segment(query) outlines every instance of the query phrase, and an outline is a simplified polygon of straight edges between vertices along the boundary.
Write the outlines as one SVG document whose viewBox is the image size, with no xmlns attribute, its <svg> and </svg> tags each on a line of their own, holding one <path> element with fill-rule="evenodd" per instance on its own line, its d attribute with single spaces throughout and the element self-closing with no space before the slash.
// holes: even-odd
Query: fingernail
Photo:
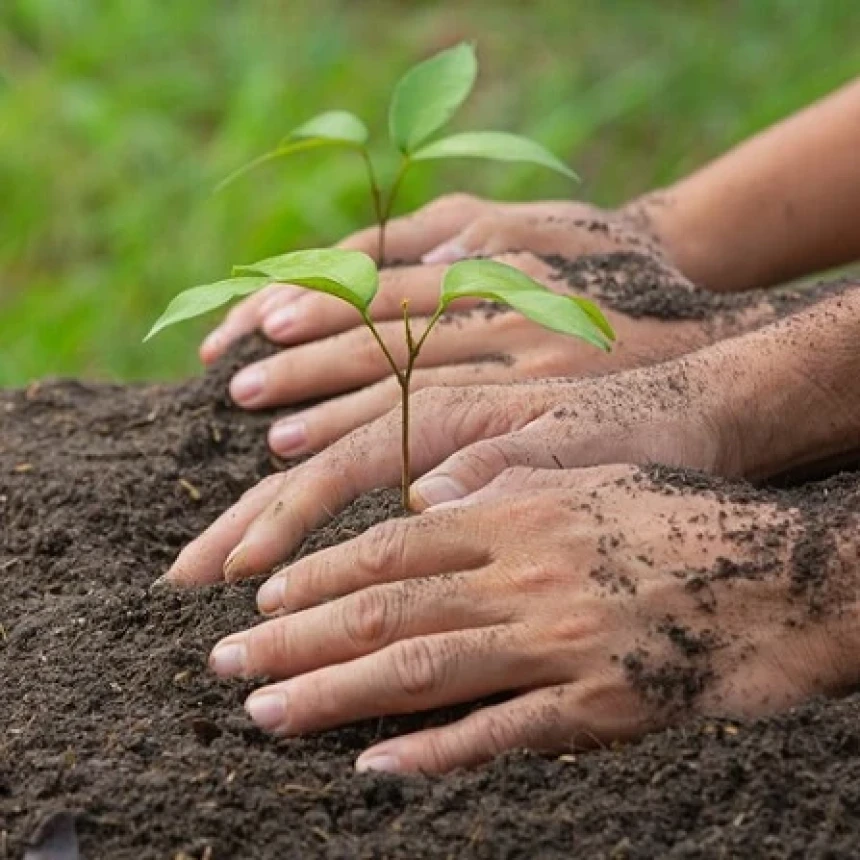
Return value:
<svg viewBox="0 0 860 860">
<path fill-rule="evenodd" d="M 421 259 L 423 264 L 433 264 L 452 263 L 464 259 L 468 256 L 468 252 L 458 241 L 454 240 L 440 245 L 423 255 Z"/>
<path fill-rule="evenodd" d="M 242 643 L 226 643 L 217 645 L 211 654 L 209 663 L 212 670 L 217 674 L 224 677 L 241 675 L 245 673 L 247 662 L 247 649 Z"/>
<path fill-rule="evenodd" d="M 410 491 L 410 497 L 414 499 L 417 508 L 422 509 L 461 499 L 467 494 L 467 489 L 450 477 L 440 476 L 426 479 L 415 484 Z"/>
<path fill-rule="evenodd" d="M 284 694 L 274 693 L 261 693 L 251 696 L 247 701 L 245 707 L 250 717 L 257 725 L 266 730 L 274 730 L 283 724 L 286 713 L 286 703 Z"/>
<path fill-rule="evenodd" d="M 298 307 L 294 304 L 290 304 L 279 308 L 264 318 L 263 325 L 264 332 L 270 337 L 276 339 L 281 337 L 288 333 L 293 326 L 298 316 Z"/>
<path fill-rule="evenodd" d="M 257 601 L 258 609 L 264 613 L 272 613 L 283 607 L 285 586 L 285 581 L 283 575 L 278 575 L 272 577 L 263 584 L 258 591 L 257 596 Z"/>
<path fill-rule="evenodd" d="M 225 339 L 221 331 L 216 329 L 205 338 L 201 346 L 201 351 L 207 355 L 215 354 L 216 355 L 220 353 Z"/>
<path fill-rule="evenodd" d="M 269 433 L 269 445 L 275 453 L 283 455 L 295 453 L 305 447 L 307 443 L 307 429 L 304 422 L 295 420 L 274 424 Z"/>
<path fill-rule="evenodd" d="M 242 544 L 238 544 L 228 556 L 223 565 L 223 572 L 225 580 L 230 584 L 241 578 L 244 572 L 243 567 L 244 557 L 246 547 Z"/>
<path fill-rule="evenodd" d="M 357 772 L 398 772 L 401 768 L 400 762 L 398 758 L 390 754 L 373 754 L 366 756 L 362 756 L 356 761 L 355 768 Z"/>
<path fill-rule="evenodd" d="M 264 388 L 265 380 L 265 373 L 259 367 L 250 367 L 241 371 L 235 376 L 230 384 L 230 392 L 233 399 L 240 403 L 247 403 L 257 398 Z"/>
</svg>

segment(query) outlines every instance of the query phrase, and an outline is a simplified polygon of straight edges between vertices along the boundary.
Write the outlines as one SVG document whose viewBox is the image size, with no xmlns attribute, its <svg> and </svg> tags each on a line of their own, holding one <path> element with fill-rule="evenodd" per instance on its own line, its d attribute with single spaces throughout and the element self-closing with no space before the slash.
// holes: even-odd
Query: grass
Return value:
<svg viewBox="0 0 860 860">
<path fill-rule="evenodd" d="M 171 295 L 187 286 L 223 276 L 231 264 L 337 238 L 370 219 L 361 172 L 350 159 L 320 153 L 270 165 L 214 197 L 213 185 L 248 157 L 266 150 L 290 128 L 320 109 L 342 107 L 356 111 L 383 132 L 388 93 L 396 77 L 414 61 L 457 40 L 476 38 L 483 67 L 478 90 L 461 117 L 464 128 L 507 128 L 535 136 L 569 161 L 586 180 L 576 189 L 550 174 L 526 168 L 467 164 L 422 167 L 406 183 L 402 209 L 454 188 L 512 199 L 575 195 L 607 205 L 674 179 L 751 133 L 829 91 L 856 73 L 856 12 L 845 0 L 725 0 L 513 3 L 333 2 L 195 0 L 99 2 L 95 0 L 5 0 L 0 7 L 0 385 L 16 385 L 44 375 L 77 375 L 113 379 L 174 378 L 197 370 L 196 345 L 206 325 L 184 325 L 144 347 L 139 340 Z"/>
</svg>

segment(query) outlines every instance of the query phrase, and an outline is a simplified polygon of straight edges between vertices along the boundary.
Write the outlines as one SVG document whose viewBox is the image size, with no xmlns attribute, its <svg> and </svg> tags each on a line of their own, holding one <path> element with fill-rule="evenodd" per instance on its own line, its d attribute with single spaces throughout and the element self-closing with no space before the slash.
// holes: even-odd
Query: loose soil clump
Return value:
<svg viewBox="0 0 860 860">
<path fill-rule="evenodd" d="M 515 753 L 474 771 L 439 779 L 353 774 L 352 763 L 359 752 L 378 739 L 461 715 L 465 709 L 373 721 L 297 740 L 274 740 L 253 728 L 240 707 L 251 685 L 215 679 L 206 666 L 208 651 L 221 636 L 255 623 L 254 584 L 182 592 L 149 589 L 183 546 L 261 477 L 282 466 L 267 453 L 264 430 L 272 416 L 239 412 L 231 406 L 225 390 L 230 374 L 258 348 L 252 344 L 204 377 L 181 385 L 114 386 L 55 380 L 0 394 L 0 824 L 0 858 L 17 858 L 56 812 L 73 815 L 83 858 L 127 858 L 425 858 L 714 857 L 854 857 L 860 834 L 860 694 L 833 701 L 813 701 L 779 717 L 746 724 L 702 719 L 631 745 L 560 757 Z M 396 512 L 391 493 L 378 492 L 363 498 L 305 544 L 302 553 L 344 540 Z M 682 653 L 694 656 L 710 645 L 667 618 L 665 633 Z M 693 483 L 664 472 L 659 480 Z"/>
</svg>

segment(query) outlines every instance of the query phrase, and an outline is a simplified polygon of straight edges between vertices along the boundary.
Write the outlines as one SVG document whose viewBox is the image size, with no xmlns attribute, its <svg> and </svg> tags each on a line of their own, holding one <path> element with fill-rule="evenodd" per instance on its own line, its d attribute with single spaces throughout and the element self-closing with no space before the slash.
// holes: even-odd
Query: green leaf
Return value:
<svg viewBox="0 0 860 860">
<path fill-rule="evenodd" d="M 296 128 L 281 141 L 281 146 L 287 145 L 299 140 L 313 139 L 335 143 L 351 144 L 357 146 L 362 146 L 368 139 L 368 130 L 364 123 L 355 115 L 348 111 L 336 110 L 322 113 Z"/>
<path fill-rule="evenodd" d="M 441 304 L 444 309 L 457 298 L 476 297 L 506 304 L 529 319 L 553 331 L 577 337 L 605 351 L 609 351 L 609 342 L 616 338 L 610 325 L 592 302 L 576 297 L 554 293 L 516 268 L 495 261 L 475 259 L 460 262 L 449 267 L 443 278 Z"/>
<path fill-rule="evenodd" d="M 471 44 L 461 43 L 413 67 L 400 80 L 394 90 L 389 109 L 389 130 L 392 141 L 405 155 L 411 153 L 449 120 L 469 95 L 476 79 L 478 66 L 474 48 Z"/>
<path fill-rule="evenodd" d="M 527 138 L 505 132 L 467 132 L 436 140 L 412 154 L 411 158 L 415 161 L 464 157 L 473 158 L 483 158 L 501 161 L 516 162 L 527 162 L 549 168 L 578 181 L 578 176 L 565 164 L 540 144 Z"/>
<path fill-rule="evenodd" d="M 335 296 L 353 305 L 363 314 L 371 303 L 378 288 L 378 274 L 375 264 L 369 256 L 357 251 L 333 248 L 327 249 L 298 251 L 266 259 L 250 265 L 234 267 L 234 275 L 265 275 L 268 281 L 281 281 L 294 284 Z"/>
<path fill-rule="evenodd" d="M 144 343 L 163 329 L 178 322 L 196 317 L 221 306 L 233 299 L 251 294 L 267 285 L 271 279 L 266 277 L 239 277 L 194 287 L 175 296 L 164 312 L 155 323 L 144 339 Z"/>
<path fill-rule="evenodd" d="M 361 148 L 367 140 L 368 130 L 362 121 L 352 113 L 345 111 L 329 111 L 315 117 L 295 129 L 280 142 L 278 148 L 262 155 L 236 170 L 216 186 L 216 193 L 246 173 L 266 162 L 302 151 L 324 147 Z"/>
</svg>

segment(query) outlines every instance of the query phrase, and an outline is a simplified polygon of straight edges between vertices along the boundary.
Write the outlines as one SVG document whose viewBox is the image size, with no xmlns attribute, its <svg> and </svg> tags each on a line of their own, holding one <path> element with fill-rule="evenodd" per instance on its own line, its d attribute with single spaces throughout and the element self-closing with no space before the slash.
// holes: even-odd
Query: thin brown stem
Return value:
<svg viewBox="0 0 860 860">
<path fill-rule="evenodd" d="M 401 426 L 401 442 L 402 464 L 401 487 L 401 498 L 404 511 L 408 511 L 410 507 L 410 501 L 409 494 L 411 478 L 410 445 L 410 395 L 411 367 L 400 381 L 401 393 L 401 413 L 402 417 Z"/>
<path fill-rule="evenodd" d="M 384 341 L 381 337 L 372 320 L 365 310 L 362 314 L 363 321 L 369 329 L 384 355 L 396 378 L 402 383 L 404 376 L 404 372 L 399 368 L 390 351 Z"/>
</svg>

